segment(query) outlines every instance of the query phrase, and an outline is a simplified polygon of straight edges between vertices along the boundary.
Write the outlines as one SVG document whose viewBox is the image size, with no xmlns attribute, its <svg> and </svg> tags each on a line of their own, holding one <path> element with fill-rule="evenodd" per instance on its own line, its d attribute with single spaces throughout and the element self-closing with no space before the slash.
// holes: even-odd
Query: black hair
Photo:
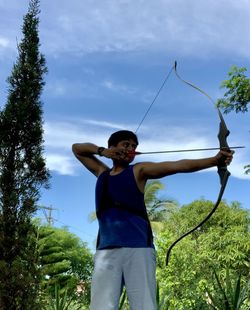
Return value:
<svg viewBox="0 0 250 310">
<path fill-rule="evenodd" d="M 138 146 L 139 142 L 138 144 L 138 139 L 136 135 L 136 134 L 131 131 L 125 130 L 119 130 L 121 131 L 114 132 L 110 137 L 108 140 L 108 147 L 114 146 L 118 146 L 117 145 L 120 141 L 132 139 Z"/>
</svg>

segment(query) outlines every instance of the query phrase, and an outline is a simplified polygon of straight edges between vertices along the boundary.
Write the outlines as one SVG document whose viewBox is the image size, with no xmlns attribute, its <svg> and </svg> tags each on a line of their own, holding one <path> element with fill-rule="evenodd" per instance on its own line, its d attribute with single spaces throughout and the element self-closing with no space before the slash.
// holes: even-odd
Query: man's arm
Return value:
<svg viewBox="0 0 250 310">
<path fill-rule="evenodd" d="M 165 176 L 174 174 L 179 173 L 184 173 L 193 172 L 221 165 L 226 165 L 230 164 L 233 156 L 233 152 L 220 151 L 216 156 L 207 158 L 197 159 L 187 159 L 176 161 L 168 161 L 156 163 L 147 162 L 138 164 L 137 170 L 138 180 L 152 179 L 161 178 Z"/>
<path fill-rule="evenodd" d="M 103 162 L 98 159 L 95 155 L 99 155 L 102 156 L 102 154 L 105 150 L 105 149 L 100 152 L 99 153 L 100 148 L 96 145 L 91 143 L 76 143 L 72 145 L 72 150 L 77 159 L 92 173 L 96 176 L 98 177 L 102 172 L 108 169 L 108 168 Z"/>
</svg>

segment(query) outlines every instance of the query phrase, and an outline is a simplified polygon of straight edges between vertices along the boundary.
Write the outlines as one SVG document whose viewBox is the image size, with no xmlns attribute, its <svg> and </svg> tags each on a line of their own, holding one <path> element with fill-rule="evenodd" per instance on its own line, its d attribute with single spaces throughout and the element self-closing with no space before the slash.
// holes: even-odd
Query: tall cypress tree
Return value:
<svg viewBox="0 0 250 310">
<path fill-rule="evenodd" d="M 24 17 L 22 29 L 23 37 L 18 47 L 18 55 L 11 74 L 7 80 L 8 84 L 8 96 L 6 105 L 0 113 L 0 230 L 0 310 L 39 309 L 36 303 L 39 284 L 39 275 L 36 256 L 35 228 L 30 221 L 37 208 L 36 204 L 39 198 L 41 187 L 48 187 L 49 173 L 46 167 L 43 152 L 42 104 L 40 99 L 44 84 L 44 76 L 47 71 L 45 58 L 39 51 L 40 46 L 38 33 L 39 19 L 39 0 L 30 0 L 28 11 Z"/>
</svg>

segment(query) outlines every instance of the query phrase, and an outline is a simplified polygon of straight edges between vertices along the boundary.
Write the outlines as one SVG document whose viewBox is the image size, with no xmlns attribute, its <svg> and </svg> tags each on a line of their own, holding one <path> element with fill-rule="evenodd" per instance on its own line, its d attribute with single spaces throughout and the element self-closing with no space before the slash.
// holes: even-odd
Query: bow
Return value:
<svg viewBox="0 0 250 310">
<path fill-rule="evenodd" d="M 218 207 L 221 201 L 223 194 L 225 190 L 230 173 L 227 169 L 226 163 L 218 166 L 218 172 L 220 180 L 221 187 L 218 195 L 217 200 L 209 214 L 197 225 L 192 229 L 187 232 L 177 239 L 169 248 L 166 255 L 166 265 L 168 265 L 170 255 L 171 251 L 176 244 L 184 238 L 196 230 L 200 227 L 211 217 Z M 176 76 L 183 82 L 197 90 L 206 96 L 215 106 L 217 110 L 220 121 L 219 126 L 219 131 L 218 136 L 220 149 L 231 151 L 227 142 L 227 137 L 229 136 L 230 132 L 227 127 L 221 112 L 211 97 L 205 92 L 198 87 L 180 77 L 177 71 L 177 62 L 175 62 L 174 69 Z"/>
</svg>

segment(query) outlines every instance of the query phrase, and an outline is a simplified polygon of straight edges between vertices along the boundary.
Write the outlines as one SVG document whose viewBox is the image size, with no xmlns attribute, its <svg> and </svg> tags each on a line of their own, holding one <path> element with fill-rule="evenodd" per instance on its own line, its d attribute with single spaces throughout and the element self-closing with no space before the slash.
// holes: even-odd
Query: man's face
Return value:
<svg viewBox="0 0 250 310">
<path fill-rule="evenodd" d="M 137 143 L 132 139 L 126 139 L 128 140 L 123 140 L 118 143 L 116 147 L 121 150 L 124 151 L 124 155 L 123 160 L 127 162 L 132 162 L 134 159 L 135 155 L 135 151 L 137 147 Z"/>
</svg>

